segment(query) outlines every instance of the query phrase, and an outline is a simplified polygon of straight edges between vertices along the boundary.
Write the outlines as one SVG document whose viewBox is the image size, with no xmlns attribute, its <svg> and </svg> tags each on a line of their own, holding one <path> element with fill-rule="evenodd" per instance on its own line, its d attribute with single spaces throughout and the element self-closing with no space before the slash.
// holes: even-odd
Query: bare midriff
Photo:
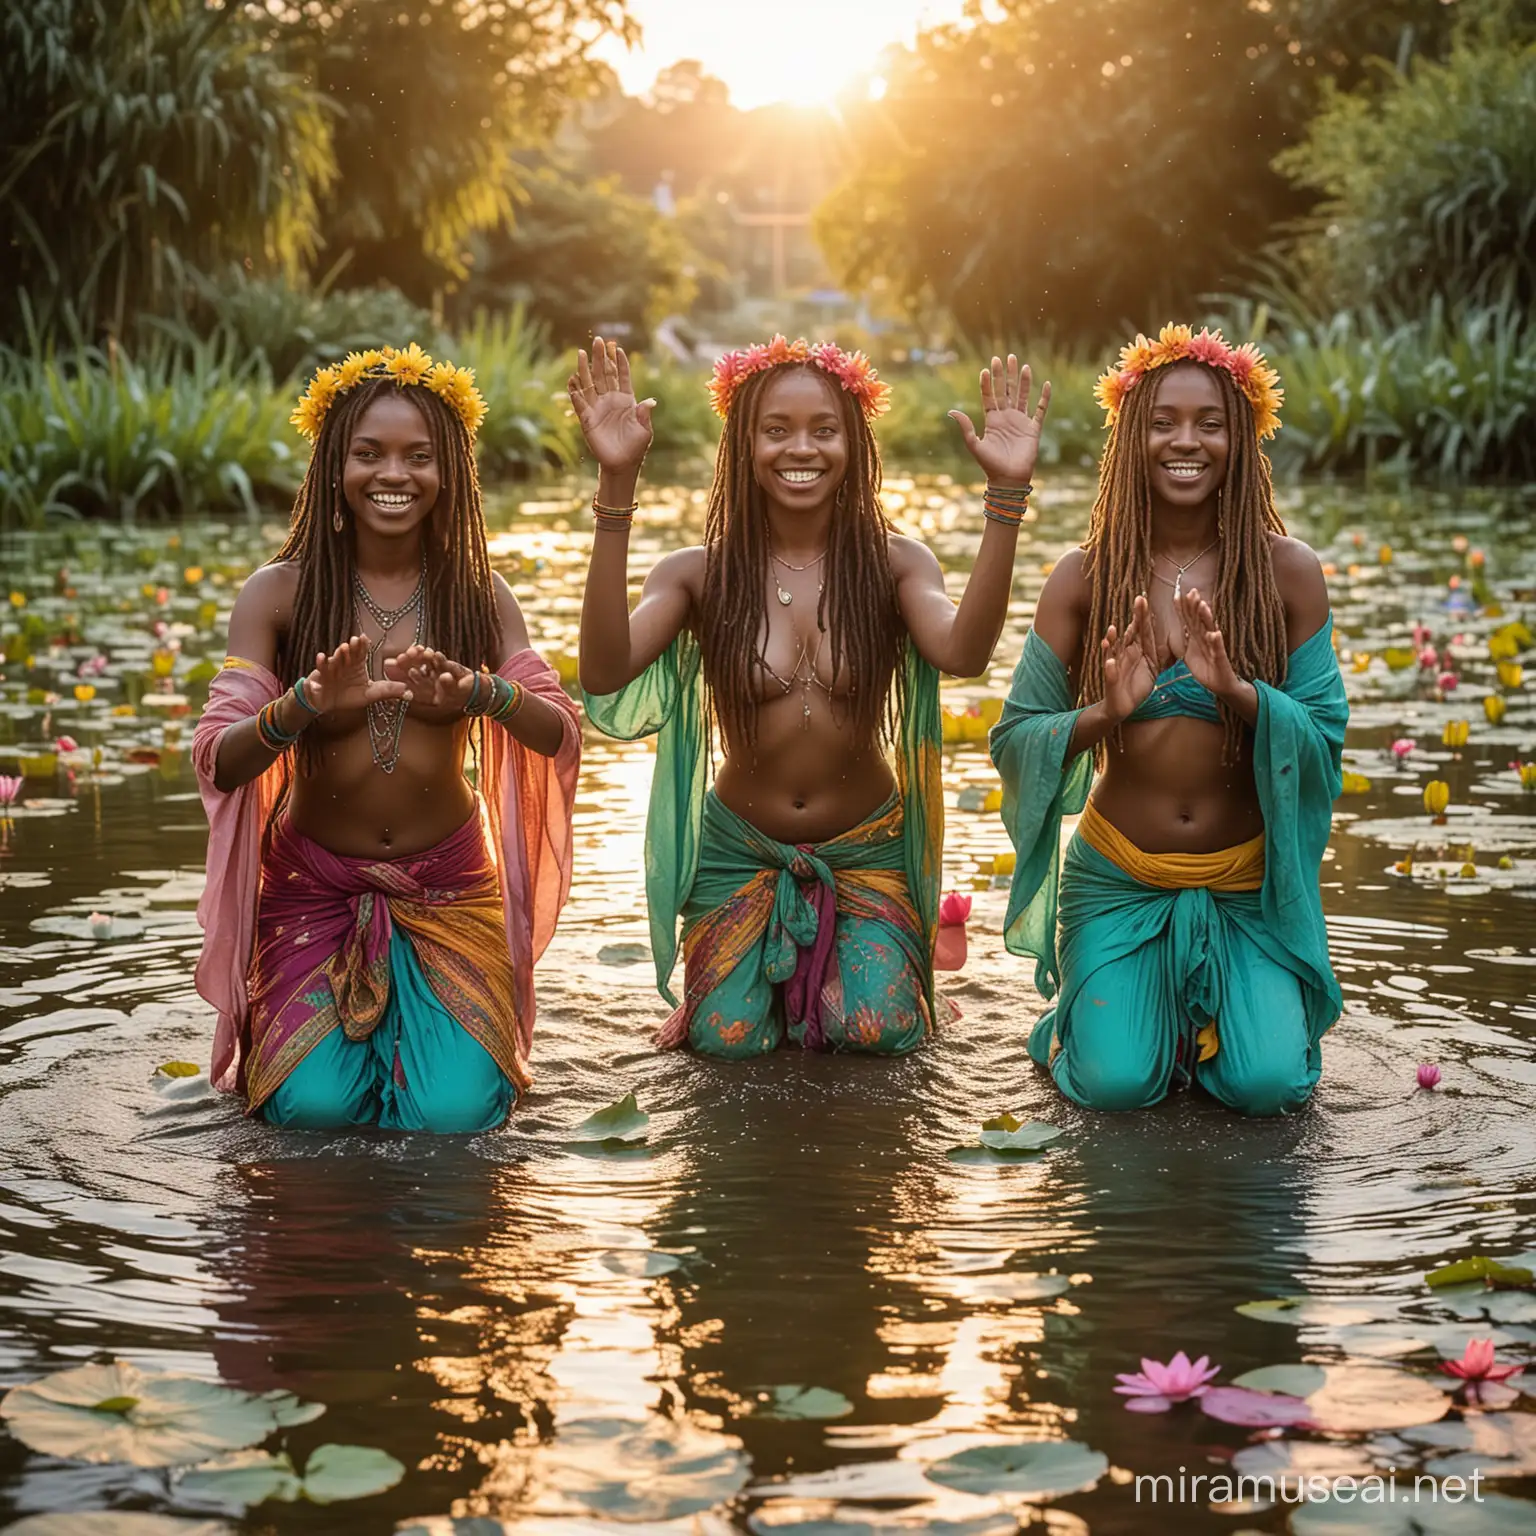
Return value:
<svg viewBox="0 0 1536 1536">
<path fill-rule="evenodd" d="M 353 857 L 396 858 L 419 853 L 438 845 L 465 824 L 476 805 L 475 795 L 462 773 L 468 726 L 460 715 L 429 721 L 408 715 L 401 733 L 395 771 L 386 775 L 375 762 L 364 712 L 356 709 L 318 720 L 306 733 L 306 744 L 318 749 L 318 763 L 295 774 L 289 811 L 294 829 L 334 853 Z"/>
<path fill-rule="evenodd" d="M 1091 796 L 1097 810 L 1143 852 L 1151 853 L 1212 853 L 1244 843 L 1265 830 L 1247 745 L 1236 763 L 1223 763 L 1224 727 L 1205 720 L 1177 716 L 1122 725 L 1122 748 L 1117 749 L 1112 738 L 1106 742 L 1105 767 Z"/>
<path fill-rule="evenodd" d="M 713 789 L 723 804 L 771 838 L 787 844 L 821 843 L 858 826 L 887 801 L 895 787 L 894 775 L 876 740 L 862 740 L 848 722 L 844 703 L 839 699 L 835 714 L 822 690 L 812 687 L 810 720 L 805 719 L 803 690 L 797 686 L 787 695 L 770 683 L 774 695 L 763 699 L 756 708 L 756 740 L 749 745 L 727 741 L 727 756 L 717 772 Z"/>
</svg>

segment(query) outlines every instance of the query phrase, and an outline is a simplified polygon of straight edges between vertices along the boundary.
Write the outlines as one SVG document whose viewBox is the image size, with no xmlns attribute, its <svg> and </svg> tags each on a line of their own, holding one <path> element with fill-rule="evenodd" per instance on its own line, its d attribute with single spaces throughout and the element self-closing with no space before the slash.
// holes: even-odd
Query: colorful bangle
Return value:
<svg viewBox="0 0 1536 1536">
<path fill-rule="evenodd" d="M 1032 493 L 1032 485 L 1027 484 L 1021 487 L 987 487 L 984 493 L 983 504 L 984 515 L 990 520 L 1017 528 L 1028 509 L 1029 498 Z"/>
<path fill-rule="evenodd" d="M 481 692 L 482 672 L 476 671 L 474 675 L 472 689 L 463 707 L 462 712 L 465 716 L 473 717 L 483 714 L 485 710 L 481 703 Z"/>
<path fill-rule="evenodd" d="M 318 718 L 322 712 L 309 702 L 305 689 L 307 678 L 301 677 L 293 685 L 292 692 L 299 705 L 313 718 Z"/>
<path fill-rule="evenodd" d="M 500 702 L 489 713 L 488 718 L 497 723 L 506 724 L 520 711 L 525 697 L 526 691 L 521 683 L 498 677 L 494 681 Z"/>
<path fill-rule="evenodd" d="M 606 529 L 612 531 L 627 531 L 632 523 L 634 514 L 638 509 L 638 502 L 624 508 L 611 507 L 601 504 L 595 494 L 591 503 L 595 526 L 599 529 Z"/>
<path fill-rule="evenodd" d="M 277 715 L 282 700 L 274 700 L 265 705 L 257 714 L 256 719 L 258 735 L 264 747 L 275 754 L 280 755 L 298 740 L 301 732 L 286 732 L 278 722 Z"/>
</svg>

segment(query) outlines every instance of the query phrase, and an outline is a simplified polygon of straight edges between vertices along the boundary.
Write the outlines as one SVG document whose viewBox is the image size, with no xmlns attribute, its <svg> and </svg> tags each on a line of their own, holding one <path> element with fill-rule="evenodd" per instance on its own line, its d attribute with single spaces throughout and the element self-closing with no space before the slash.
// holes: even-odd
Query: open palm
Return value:
<svg viewBox="0 0 1536 1536">
<path fill-rule="evenodd" d="M 578 349 L 578 370 L 568 378 L 568 394 L 588 447 L 602 468 L 617 472 L 635 469 L 641 464 L 652 441 L 651 411 L 655 400 L 635 401 L 628 357 L 619 345 L 594 336 L 592 356 Z"/>
<path fill-rule="evenodd" d="M 1104 682 L 1103 702 L 1111 717 L 1117 721 L 1127 719 L 1152 692 L 1156 682 L 1156 668 L 1153 658 L 1157 654 L 1150 610 L 1145 597 L 1139 595 L 1135 600 L 1131 621 L 1122 634 L 1111 624 L 1101 642 Z"/>
<path fill-rule="evenodd" d="M 305 680 L 305 695 L 312 707 L 322 713 L 363 707 L 374 702 L 404 695 L 409 691 L 405 682 L 386 678 L 376 679 L 369 675 L 368 662 L 371 646 L 365 637 L 353 636 L 329 655 L 318 653 L 315 667 Z"/>
<path fill-rule="evenodd" d="M 990 368 L 980 370 L 980 389 L 983 418 L 983 434 L 978 436 L 967 413 L 957 410 L 947 413 L 959 424 L 966 446 L 992 483 L 1018 487 L 1030 482 L 1036 464 L 1042 428 L 1052 392 L 1049 381 L 1042 386 L 1036 410 L 1030 412 L 1031 370 L 1027 364 L 1021 367 L 1015 354 L 1009 354 L 1006 363 L 994 355 Z"/>
<path fill-rule="evenodd" d="M 1177 616 L 1183 621 L 1182 660 L 1195 680 L 1213 694 L 1220 696 L 1230 693 L 1239 680 L 1226 650 L 1224 636 L 1216 623 L 1211 607 L 1195 587 L 1180 596 Z"/>
</svg>

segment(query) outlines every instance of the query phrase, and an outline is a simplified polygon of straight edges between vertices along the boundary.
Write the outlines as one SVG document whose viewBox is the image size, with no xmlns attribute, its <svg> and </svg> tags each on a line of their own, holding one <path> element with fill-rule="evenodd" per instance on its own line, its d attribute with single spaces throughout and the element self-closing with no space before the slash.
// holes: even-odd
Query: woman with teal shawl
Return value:
<svg viewBox="0 0 1536 1536">
<path fill-rule="evenodd" d="M 1336 658 L 1326 585 L 1315 553 L 1284 534 L 1261 441 L 1278 428 L 1279 380 L 1252 346 L 1233 349 L 1216 333 L 1168 325 L 1154 343 L 1140 336 L 1098 386 L 1110 428 L 1088 539 L 1053 568 L 990 746 L 1003 781 L 1003 818 L 1017 854 L 1004 927 L 1008 949 L 1035 959 L 1034 985 L 1053 1006 L 1033 1026 L 1028 1049 L 1070 1099 L 1090 1108 L 1125 1111 L 1150 1105 L 1191 1079 L 1233 1110 L 1254 1115 L 1282 1114 L 1304 1105 L 1321 1075 L 1320 1039 L 1341 1014 L 1342 996 L 1330 965 L 1319 884 L 1341 772 L 1347 704 Z M 1063 857 L 1061 820 L 1082 815 Z"/>
<path fill-rule="evenodd" d="M 983 542 L 963 599 L 953 604 L 931 551 L 892 532 L 880 503 L 880 460 L 870 424 L 889 394 L 861 354 L 779 338 L 720 359 L 710 389 L 723 425 L 703 544 L 671 553 L 652 569 L 633 614 L 627 599 L 627 555 L 640 466 L 651 439 L 651 401 L 636 402 L 625 352 L 597 337 L 568 383 L 572 403 L 601 473 L 593 506 L 596 531 L 581 620 L 580 674 L 589 715 L 600 730 L 619 738 L 658 737 L 644 860 L 657 987 L 674 1009 L 657 1041 L 731 1059 L 759 1055 L 788 1042 L 805 1049 L 902 1054 L 931 1031 L 942 830 L 938 672 L 973 676 L 988 664 L 1006 613 L 1016 544 L 1050 388 L 1029 411 L 1030 376 L 1012 357 L 981 372 L 984 436 L 956 411 L 966 443 L 989 477 Z M 686 976 L 681 1000 L 670 990 L 680 929 Z M 712 786 L 708 775 L 717 742 L 722 751 Z"/>
</svg>

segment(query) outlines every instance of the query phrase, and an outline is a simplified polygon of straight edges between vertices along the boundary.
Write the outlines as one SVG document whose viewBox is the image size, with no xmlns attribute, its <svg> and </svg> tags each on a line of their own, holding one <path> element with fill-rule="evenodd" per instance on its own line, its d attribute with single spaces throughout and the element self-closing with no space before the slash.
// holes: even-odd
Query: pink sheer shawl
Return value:
<svg viewBox="0 0 1536 1536">
<path fill-rule="evenodd" d="M 512 655 L 499 672 L 557 708 L 563 723 L 562 742 L 552 758 L 531 751 L 496 725 L 479 726 L 479 784 L 497 862 L 516 991 L 519 1044 L 525 1067 L 535 1020 L 533 968 L 550 941 L 570 887 L 573 849 L 572 811 L 581 752 L 579 713 L 552 669 L 531 648 Z M 194 734 L 192 755 L 210 827 L 206 887 L 196 913 L 206 935 L 196 970 L 196 989 L 218 1012 L 209 1076 L 216 1088 L 229 1093 L 238 1089 L 241 1047 L 248 1014 L 247 974 L 252 954 L 260 876 L 262 833 L 282 787 L 280 762 L 257 779 L 226 793 L 215 788 L 214 771 L 221 734 L 281 694 L 284 685 L 264 667 L 242 660 L 218 673 Z"/>
</svg>

